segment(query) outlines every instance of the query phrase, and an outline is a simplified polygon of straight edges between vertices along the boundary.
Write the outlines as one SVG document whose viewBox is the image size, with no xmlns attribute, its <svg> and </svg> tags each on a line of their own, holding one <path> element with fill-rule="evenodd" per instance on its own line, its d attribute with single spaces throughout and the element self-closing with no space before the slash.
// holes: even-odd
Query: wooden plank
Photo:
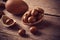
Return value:
<svg viewBox="0 0 60 40">
<path fill-rule="evenodd" d="M 31 1 L 27 0 L 23 0 L 29 5 L 30 9 L 32 9 L 36 7 L 40 7 L 44 9 L 45 11 L 45 13 L 52 14 L 60 15 L 60 0 L 29 0 Z"/>
<path fill-rule="evenodd" d="M 17 21 L 17 22 L 19 26 L 20 27 L 26 30 L 26 34 L 28 34 L 28 36 L 24 37 L 19 36 L 18 32 L 17 34 L 18 31 L 12 30 L 7 28 L 1 23 L 2 21 L 0 19 L 0 40 L 60 40 L 60 17 L 51 16 L 47 15 L 45 15 L 43 21 L 40 23 L 39 23 L 36 25 L 39 30 L 39 33 L 35 34 L 37 35 L 32 34 L 29 30 L 29 26 L 23 24 L 20 17 L 17 17 L 11 14 L 5 10 L 4 11 L 6 15 L 7 16 Z M 49 14 L 60 15 L 60 8 L 59 10 L 60 6 L 59 7 L 60 0 L 29 0 L 31 1 L 27 0 L 23 0 L 26 2 L 28 3 L 26 4 L 28 4 L 30 8 L 28 9 L 31 9 L 37 7 L 37 6 L 42 8 L 46 11 L 45 12 Z M 56 4 L 57 4 L 57 5 L 56 6 Z"/>
<path fill-rule="evenodd" d="M 52 39 L 56 40 L 60 40 L 60 31 L 59 33 L 60 29 L 60 18 L 55 17 L 51 16 L 44 16 L 44 19 L 41 24 L 40 22 L 37 26 L 37 27 L 39 30 L 39 32 L 43 33 L 40 35 L 41 34 L 37 35 L 39 34 L 35 35 L 34 36 L 31 32 L 30 34 L 29 28 L 30 27 L 25 25 L 21 23 L 20 22 L 22 21 L 18 21 L 16 20 L 19 25 L 24 29 L 26 30 L 26 33 L 30 36 L 26 38 L 19 36 L 17 32 L 13 30 L 8 29 L 5 27 L 1 25 L 3 24 L 0 24 L 1 26 L 0 25 L 0 30 L 2 30 L 2 32 L 6 33 L 8 33 L 4 35 L 9 35 L 10 38 L 11 36 L 14 37 L 9 40 L 11 40 L 11 39 L 15 40 L 19 39 L 18 40 L 22 39 L 20 40 L 52 40 Z M 23 26 L 22 27 L 22 25 L 23 25 Z M 3 35 L 3 34 L 2 33 L 2 35 Z"/>
</svg>

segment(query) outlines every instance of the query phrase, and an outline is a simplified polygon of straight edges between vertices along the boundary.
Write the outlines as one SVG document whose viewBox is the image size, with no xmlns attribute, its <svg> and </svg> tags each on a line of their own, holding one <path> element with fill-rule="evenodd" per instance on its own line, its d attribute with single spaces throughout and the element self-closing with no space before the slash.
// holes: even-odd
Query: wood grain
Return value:
<svg viewBox="0 0 60 40">
<path fill-rule="evenodd" d="M 29 27 L 29 26 L 23 24 L 22 20 L 21 22 L 21 17 L 16 17 L 18 16 L 13 15 L 5 10 L 4 11 L 6 15 L 7 16 L 15 20 L 16 20 L 16 21 L 20 28 L 22 28 L 26 30 L 26 32 L 27 36 L 23 37 L 19 36 L 18 32 L 17 34 L 18 31 L 14 30 L 8 28 L 3 25 L 2 20 L 0 20 L 0 40 L 60 40 L 60 17 L 50 16 L 48 15 L 44 15 L 44 18 L 42 22 L 37 24 L 36 25 L 39 30 L 39 31 L 40 32 L 35 35 L 31 33 L 30 34 Z M 45 13 L 56 15 L 59 15 L 60 16 L 60 7 L 59 3 L 60 5 L 60 0 L 24 0 L 29 6 L 29 10 L 32 9 L 36 7 L 40 7 L 44 9 L 45 11 Z"/>
</svg>

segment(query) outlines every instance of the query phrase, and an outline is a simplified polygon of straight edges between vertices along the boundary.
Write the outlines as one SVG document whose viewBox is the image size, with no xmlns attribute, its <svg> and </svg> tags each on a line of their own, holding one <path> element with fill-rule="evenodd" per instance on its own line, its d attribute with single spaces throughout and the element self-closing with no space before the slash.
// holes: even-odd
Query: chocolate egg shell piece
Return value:
<svg viewBox="0 0 60 40">
<path fill-rule="evenodd" d="M 3 15 L 1 19 L 2 19 L 3 23 L 6 24 L 6 22 L 9 22 L 10 18 L 4 15 Z"/>
<path fill-rule="evenodd" d="M 41 20 L 39 19 L 43 18 L 44 14 L 42 14 L 38 16 L 37 19 L 37 20 Z"/>
<path fill-rule="evenodd" d="M 13 20 L 11 19 L 7 19 L 5 24 L 9 25 L 13 23 Z"/>
</svg>

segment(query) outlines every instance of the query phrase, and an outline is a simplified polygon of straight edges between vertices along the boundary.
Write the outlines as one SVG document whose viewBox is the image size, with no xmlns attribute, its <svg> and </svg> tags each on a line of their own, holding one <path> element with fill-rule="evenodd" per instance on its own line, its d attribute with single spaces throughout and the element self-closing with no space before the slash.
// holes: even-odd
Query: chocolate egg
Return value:
<svg viewBox="0 0 60 40">
<path fill-rule="evenodd" d="M 36 22 L 36 18 L 34 16 L 30 16 L 28 19 L 28 22 L 31 23 Z"/>
<path fill-rule="evenodd" d="M 19 35 L 24 36 L 26 32 L 24 29 L 21 29 L 18 31 Z"/>
<path fill-rule="evenodd" d="M 44 13 L 44 10 L 41 8 L 37 8 L 38 12 L 40 13 Z"/>
<path fill-rule="evenodd" d="M 26 14 L 24 17 L 23 15 L 23 22 L 27 23 L 28 22 L 28 18 Z"/>
<path fill-rule="evenodd" d="M 27 11 L 24 15 L 25 16 L 30 17 L 31 15 L 31 11 Z"/>
<path fill-rule="evenodd" d="M 28 5 L 23 1 L 19 0 L 8 0 L 5 5 L 7 11 L 13 14 L 17 15 L 21 15 L 25 13 L 28 9 Z"/>
<path fill-rule="evenodd" d="M 39 14 L 37 9 L 33 9 L 31 12 L 31 15 L 34 16 L 38 16 Z"/>
<path fill-rule="evenodd" d="M 31 26 L 33 27 L 30 27 L 30 31 L 31 33 L 35 33 L 39 30 L 34 26 Z"/>
</svg>

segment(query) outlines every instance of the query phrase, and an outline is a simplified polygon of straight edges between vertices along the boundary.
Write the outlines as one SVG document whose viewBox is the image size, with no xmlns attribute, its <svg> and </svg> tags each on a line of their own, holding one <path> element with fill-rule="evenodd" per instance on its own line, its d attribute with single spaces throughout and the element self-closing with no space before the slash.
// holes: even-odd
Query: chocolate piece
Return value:
<svg viewBox="0 0 60 40">
<path fill-rule="evenodd" d="M 9 25 L 13 23 L 14 21 L 11 19 L 7 19 L 5 23 L 5 24 Z"/>
<path fill-rule="evenodd" d="M 24 36 L 26 32 L 24 29 L 21 29 L 18 31 L 19 35 Z"/>
<path fill-rule="evenodd" d="M 32 33 L 36 33 L 38 31 L 36 27 L 35 26 L 31 26 L 33 27 L 30 27 L 30 32 Z"/>
<path fill-rule="evenodd" d="M 5 8 L 5 4 L 1 2 L 0 3 L 0 11 L 3 11 Z"/>
<path fill-rule="evenodd" d="M 12 25 L 16 22 L 12 19 L 11 19 L 8 17 L 4 15 L 3 15 L 1 19 L 2 19 L 3 23 L 6 25 Z"/>
<path fill-rule="evenodd" d="M 9 19 L 10 19 L 10 18 L 4 15 L 3 15 L 1 19 L 2 19 L 3 23 L 6 24 L 6 20 Z"/>
</svg>

